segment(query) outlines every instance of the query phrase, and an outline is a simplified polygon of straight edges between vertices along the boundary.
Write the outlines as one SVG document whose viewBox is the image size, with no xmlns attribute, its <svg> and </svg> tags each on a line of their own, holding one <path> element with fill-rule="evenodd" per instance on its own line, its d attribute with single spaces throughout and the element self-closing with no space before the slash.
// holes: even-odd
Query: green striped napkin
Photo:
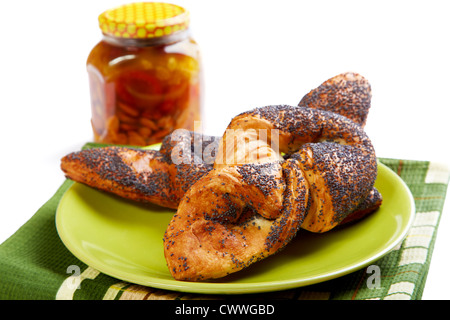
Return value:
<svg viewBox="0 0 450 320">
<path fill-rule="evenodd" d="M 401 177 L 409 187 L 415 199 L 416 211 L 415 221 L 405 240 L 388 254 L 373 264 L 379 267 L 379 283 L 373 283 L 371 266 L 339 278 L 314 285 L 281 291 L 241 296 L 226 296 L 192 294 L 156 289 L 126 282 L 106 275 L 80 261 L 68 251 L 59 238 L 55 225 L 55 212 L 60 199 L 73 182 L 67 179 L 56 192 L 35 214 L 30 220 L 0 246 L 0 299 L 72 299 L 76 300 L 161 299 L 245 299 L 253 298 L 262 299 L 314 299 L 351 300 L 376 299 L 421 299 L 431 259 L 449 180 L 450 170 L 444 165 L 432 162 L 390 159 L 379 159 Z M 85 147 L 94 147 L 93 143 Z"/>
</svg>

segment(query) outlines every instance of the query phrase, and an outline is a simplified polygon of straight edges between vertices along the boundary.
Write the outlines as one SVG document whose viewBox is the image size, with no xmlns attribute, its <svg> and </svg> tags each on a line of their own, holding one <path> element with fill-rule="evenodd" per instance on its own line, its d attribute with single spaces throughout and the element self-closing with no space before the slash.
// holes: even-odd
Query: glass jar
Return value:
<svg viewBox="0 0 450 320">
<path fill-rule="evenodd" d="M 94 134 L 94 142 L 142 146 L 160 142 L 166 135 L 179 128 L 194 130 L 194 121 L 200 121 L 202 106 L 202 74 L 199 47 L 189 33 L 189 12 L 182 7 L 166 3 L 147 2 L 129 4 L 106 11 L 99 16 L 99 23 L 104 37 L 92 50 L 87 60 L 91 99 L 92 117 L 91 121 Z"/>
</svg>

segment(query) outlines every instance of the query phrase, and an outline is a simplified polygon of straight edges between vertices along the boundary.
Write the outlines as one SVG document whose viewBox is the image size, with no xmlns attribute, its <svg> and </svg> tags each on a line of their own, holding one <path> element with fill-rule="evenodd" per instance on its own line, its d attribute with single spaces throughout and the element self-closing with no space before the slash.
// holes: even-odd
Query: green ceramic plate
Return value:
<svg viewBox="0 0 450 320">
<path fill-rule="evenodd" d="M 384 197 L 384 202 L 378 211 L 357 223 L 322 234 L 314 234 L 303 231 L 281 252 L 253 265 L 246 269 L 216 281 L 204 282 L 186 282 L 173 280 L 167 268 L 163 253 L 163 235 L 174 211 L 155 206 L 143 205 L 101 192 L 78 183 L 74 183 L 63 196 L 57 210 L 56 223 L 58 232 L 63 242 L 72 253 L 83 262 L 106 274 L 128 282 L 164 289 L 195 293 L 228 294 L 254 293 L 281 290 L 313 284 L 341 276 L 369 265 L 387 253 L 403 240 L 411 224 L 415 212 L 413 199 L 409 190 L 400 178 L 384 165 L 380 164 L 376 186 Z"/>
</svg>

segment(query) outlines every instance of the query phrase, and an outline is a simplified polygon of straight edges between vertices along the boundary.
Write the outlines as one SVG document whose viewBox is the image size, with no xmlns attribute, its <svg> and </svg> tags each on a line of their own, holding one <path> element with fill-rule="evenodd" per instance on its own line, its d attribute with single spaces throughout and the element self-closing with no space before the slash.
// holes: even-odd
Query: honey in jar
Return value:
<svg viewBox="0 0 450 320">
<path fill-rule="evenodd" d="M 166 3 L 146 2 L 129 4 L 106 11 L 99 16 L 99 24 L 104 38 L 92 49 L 87 61 L 90 87 L 92 115 L 91 120 L 95 142 L 142 146 L 157 143 L 174 130 L 179 128 L 194 130 L 194 122 L 199 121 L 201 116 L 202 84 L 202 74 L 199 47 L 190 34 L 189 25 L 189 12 L 180 6 Z"/>
</svg>

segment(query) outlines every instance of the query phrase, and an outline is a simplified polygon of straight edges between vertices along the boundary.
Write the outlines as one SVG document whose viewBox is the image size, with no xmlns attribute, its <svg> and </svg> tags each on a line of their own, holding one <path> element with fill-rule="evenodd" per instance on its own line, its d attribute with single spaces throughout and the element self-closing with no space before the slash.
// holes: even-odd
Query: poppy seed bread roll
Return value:
<svg viewBox="0 0 450 320">
<path fill-rule="evenodd" d="M 313 232 L 325 232 L 335 227 L 361 204 L 372 190 L 377 173 L 377 166 L 375 152 L 369 138 L 360 126 L 341 115 L 317 109 L 280 105 L 259 108 L 243 113 L 233 118 L 221 140 L 213 170 L 193 184 L 182 199 L 179 206 L 164 235 L 164 252 L 169 269 L 173 277 L 179 280 L 198 281 L 221 277 L 240 270 L 279 251 L 287 245 L 301 227 Z M 256 144 L 257 148 L 250 148 L 233 142 L 239 135 L 260 140 Z M 248 159 L 255 163 L 241 164 L 235 163 L 236 159 Z M 262 150 L 261 157 L 245 154 Z M 288 160 L 281 160 L 281 152 L 289 155 Z M 261 130 L 268 130 L 261 140 Z M 251 172 L 246 172 L 244 168 L 254 168 Z M 249 221 L 255 222 L 254 227 L 250 227 Z M 234 139 L 226 138 L 230 133 Z"/>
</svg>

